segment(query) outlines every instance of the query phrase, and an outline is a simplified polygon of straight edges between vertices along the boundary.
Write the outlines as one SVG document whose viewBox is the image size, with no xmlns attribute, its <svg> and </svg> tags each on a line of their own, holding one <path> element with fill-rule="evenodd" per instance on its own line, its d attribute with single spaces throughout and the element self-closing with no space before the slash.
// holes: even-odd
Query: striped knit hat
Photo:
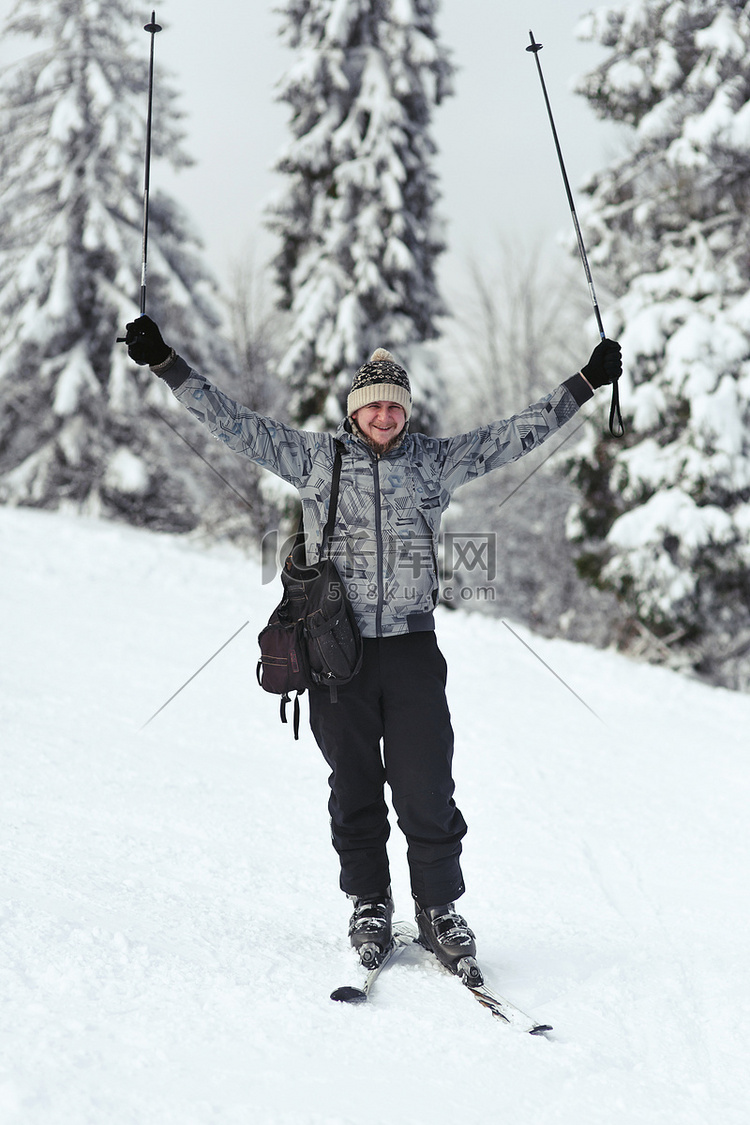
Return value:
<svg viewBox="0 0 750 1125">
<path fill-rule="evenodd" d="M 395 402 L 403 407 L 408 422 L 412 408 L 412 399 L 409 381 L 406 371 L 396 363 L 391 353 L 382 348 L 378 348 L 371 357 L 370 361 L 362 366 L 355 375 L 347 401 L 347 415 L 350 417 L 360 408 L 377 401 L 390 401 Z"/>
</svg>

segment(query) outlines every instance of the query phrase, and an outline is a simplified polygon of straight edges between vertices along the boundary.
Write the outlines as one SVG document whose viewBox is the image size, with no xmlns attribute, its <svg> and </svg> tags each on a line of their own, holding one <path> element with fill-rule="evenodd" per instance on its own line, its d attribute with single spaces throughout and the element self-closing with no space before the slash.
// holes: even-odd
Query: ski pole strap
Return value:
<svg viewBox="0 0 750 1125">
<path fill-rule="evenodd" d="M 624 436 L 624 426 L 621 413 L 618 382 L 616 379 L 612 386 L 612 393 L 609 417 L 609 428 L 610 432 L 613 437 L 620 438 Z"/>
<path fill-rule="evenodd" d="M 299 739 L 300 717 L 299 692 L 297 690 L 293 704 L 293 732 L 295 741 Z M 287 724 L 286 708 L 288 704 L 292 702 L 289 694 L 285 692 L 281 697 L 280 702 L 280 719 L 283 724 Z"/>
</svg>

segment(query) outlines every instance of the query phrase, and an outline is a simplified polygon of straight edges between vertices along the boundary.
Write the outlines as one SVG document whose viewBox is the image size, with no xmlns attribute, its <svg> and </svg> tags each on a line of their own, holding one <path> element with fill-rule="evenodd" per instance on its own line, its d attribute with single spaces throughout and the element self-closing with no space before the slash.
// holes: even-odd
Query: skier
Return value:
<svg viewBox="0 0 750 1125">
<path fill-rule="evenodd" d="M 221 441 L 297 487 L 303 503 L 309 563 L 317 561 L 330 491 L 335 438 L 345 445 L 332 554 L 346 585 L 363 639 L 363 667 L 349 683 L 338 688 L 335 702 L 327 688 L 309 690 L 310 727 L 331 771 L 329 808 L 333 843 L 340 859 L 340 885 L 353 904 L 348 936 L 364 963 L 374 964 L 391 942 L 393 905 L 386 845 L 390 833 L 383 787 L 387 780 L 400 827 L 406 836 L 412 891 L 421 938 L 445 966 L 455 972 L 461 959 L 476 956 L 475 936 L 454 905 L 465 889 L 459 859 L 467 825 L 455 803 L 452 772 L 453 734 L 445 692 L 446 664 L 435 640 L 433 613 L 438 594 L 436 547 L 442 514 L 456 488 L 531 451 L 567 422 L 600 386 L 617 381 L 622 369 L 619 343 L 605 339 L 597 345 L 588 363 L 549 395 L 515 415 L 452 438 L 433 438 L 407 431 L 413 401 L 407 372 L 382 348 L 355 373 L 345 414 L 336 434 L 299 431 L 242 407 L 192 368 L 165 343 L 156 324 L 146 315 L 125 326 L 129 357 L 163 379 L 183 405 Z"/>
</svg>

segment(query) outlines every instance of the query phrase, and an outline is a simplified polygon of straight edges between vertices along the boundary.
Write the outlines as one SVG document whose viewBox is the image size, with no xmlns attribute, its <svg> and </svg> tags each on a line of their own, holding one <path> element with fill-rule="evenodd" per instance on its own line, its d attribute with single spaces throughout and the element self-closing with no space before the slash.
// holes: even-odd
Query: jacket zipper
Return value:
<svg viewBox="0 0 750 1125">
<path fill-rule="evenodd" d="M 373 454 L 373 467 L 375 498 L 376 561 L 377 594 L 376 615 L 376 634 L 379 638 L 382 634 L 382 614 L 384 606 L 383 561 L 383 548 L 381 530 L 381 515 L 379 469 L 379 454 Z"/>
</svg>

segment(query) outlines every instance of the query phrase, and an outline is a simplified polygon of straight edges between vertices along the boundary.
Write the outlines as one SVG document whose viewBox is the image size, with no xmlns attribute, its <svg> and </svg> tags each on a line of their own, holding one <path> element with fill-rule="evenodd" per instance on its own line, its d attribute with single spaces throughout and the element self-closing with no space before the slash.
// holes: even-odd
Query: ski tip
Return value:
<svg viewBox="0 0 750 1125">
<path fill-rule="evenodd" d="M 538 1036 L 544 1036 L 548 1033 L 553 1031 L 552 1025 L 538 1025 L 531 1029 L 530 1034 Z"/>
<path fill-rule="evenodd" d="M 352 986 L 343 986 L 338 988 L 332 993 L 330 998 L 335 1001 L 350 1003 L 360 1003 L 366 1001 L 367 995 L 363 990 Z"/>
</svg>

